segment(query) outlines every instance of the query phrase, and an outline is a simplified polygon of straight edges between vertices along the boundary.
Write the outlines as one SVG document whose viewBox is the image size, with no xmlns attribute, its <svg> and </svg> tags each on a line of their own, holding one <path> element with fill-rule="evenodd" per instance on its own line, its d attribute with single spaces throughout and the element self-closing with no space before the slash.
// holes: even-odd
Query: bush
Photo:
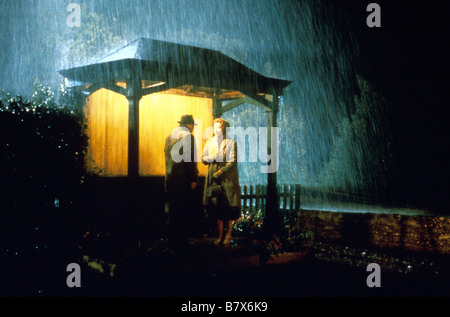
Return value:
<svg viewBox="0 0 450 317">
<path fill-rule="evenodd" d="M 87 146 L 87 138 L 84 132 L 84 119 L 82 115 L 73 111 L 73 105 L 57 105 L 55 95 L 50 89 L 38 84 L 30 101 L 24 101 L 21 96 L 13 98 L 6 94 L 0 97 L 0 174 L 2 175 L 0 183 L 2 210 L 14 208 L 27 209 L 41 207 L 71 205 L 76 204 L 76 195 L 84 181 L 84 156 Z M 62 95 L 66 101 L 76 100 L 68 97 L 70 93 L 66 92 Z"/>
</svg>

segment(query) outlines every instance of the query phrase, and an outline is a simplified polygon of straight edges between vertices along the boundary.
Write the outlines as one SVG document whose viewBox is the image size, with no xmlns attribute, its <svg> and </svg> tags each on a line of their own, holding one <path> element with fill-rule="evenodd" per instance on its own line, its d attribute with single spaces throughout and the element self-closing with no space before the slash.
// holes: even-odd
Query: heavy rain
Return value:
<svg viewBox="0 0 450 317">
<path fill-rule="evenodd" d="M 447 79 L 443 75 L 445 53 L 440 48 L 446 40 L 444 18 L 438 15 L 449 10 L 444 1 L 421 2 L 417 1 L 378 2 L 380 26 L 369 25 L 369 1 L 226 0 L 222 1 L 190 0 L 98 0 L 94 1 L 19 0 L 0 2 L 0 37 L 0 113 L 26 113 L 38 113 L 42 119 L 32 134 L 44 139 L 57 124 L 69 129 L 60 135 L 58 140 L 48 137 L 55 146 L 76 155 L 72 163 L 78 166 L 68 173 L 77 180 L 77 185 L 88 181 L 78 167 L 83 149 L 82 141 L 71 142 L 75 127 L 69 126 L 64 110 L 56 108 L 51 110 L 60 120 L 58 124 L 45 117 L 50 113 L 39 108 L 47 101 L 65 104 L 70 113 L 83 112 L 79 104 L 67 104 L 66 97 L 71 88 L 81 84 L 64 78 L 61 71 L 95 63 L 139 39 L 149 39 L 192 46 L 220 52 L 263 76 L 291 82 L 280 95 L 277 122 L 280 141 L 276 144 L 280 161 L 276 177 L 279 192 L 283 192 L 287 199 L 280 198 L 280 208 L 291 211 L 294 206 L 303 211 L 367 214 L 382 214 L 388 217 L 416 216 L 448 218 L 447 146 L 448 124 L 444 123 L 444 104 Z M 50 175 L 63 172 L 48 165 L 41 172 L 32 174 L 32 168 L 5 172 L 42 183 L 38 192 L 47 197 L 37 199 L 47 207 L 78 206 L 70 184 L 63 191 L 53 180 L 59 177 Z M 221 115 L 235 127 L 259 129 L 268 126 L 266 109 L 245 103 Z M 260 172 L 261 163 L 248 160 L 238 164 L 240 185 L 250 188 L 267 185 L 268 175 Z M 3 184 L 5 196 L 4 209 L 25 206 L 21 184 Z M 14 156 L 33 162 L 33 157 L 16 154 L 5 137 L 1 143 L 3 166 L 11 166 Z M 4 256 L 17 257 L 23 245 L 15 247 L 4 241 L 1 251 Z M 41 159 L 56 166 L 59 157 Z M 33 242 L 37 253 L 47 245 Z M 257 209 L 257 202 L 251 202 L 247 210 Z M 244 157 L 250 156 L 248 140 Z M 11 111 L 17 103 L 26 107 Z M 34 235 L 41 231 L 41 227 L 35 226 Z M 296 187 L 295 196 L 287 197 Z M 245 225 L 237 230 L 249 230 Z M 38 150 L 29 154 L 38 155 Z"/>
</svg>

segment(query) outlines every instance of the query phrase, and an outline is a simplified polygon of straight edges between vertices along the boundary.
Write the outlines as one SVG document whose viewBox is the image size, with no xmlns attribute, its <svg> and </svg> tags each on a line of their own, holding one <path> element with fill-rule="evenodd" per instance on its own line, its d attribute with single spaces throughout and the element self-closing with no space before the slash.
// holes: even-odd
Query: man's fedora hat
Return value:
<svg viewBox="0 0 450 317">
<path fill-rule="evenodd" d="M 196 125 L 194 119 L 192 115 L 184 115 L 182 116 L 180 121 L 177 122 L 182 125 L 193 124 L 191 125 Z"/>
</svg>

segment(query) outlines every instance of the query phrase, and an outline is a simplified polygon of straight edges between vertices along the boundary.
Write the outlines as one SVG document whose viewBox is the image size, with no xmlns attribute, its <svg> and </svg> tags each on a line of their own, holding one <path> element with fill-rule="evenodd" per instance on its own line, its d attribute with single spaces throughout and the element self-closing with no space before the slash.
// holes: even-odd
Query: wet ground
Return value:
<svg viewBox="0 0 450 317">
<path fill-rule="evenodd" d="M 366 249 L 358 249 L 342 246 L 321 244 L 308 246 L 290 254 L 297 254 L 285 262 L 286 252 L 271 256 L 272 261 L 251 243 L 240 241 L 229 247 L 219 247 L 212 244 L 210 238 L 191 239 L 191 243 L 183 248 L 175 251 L 168 246 L 165 241 L 129 252 L 115 261 L 107 261 L 85 255 L 78 258 L 64 258 L 50 254 L 28 258 L 11 257 L 3 265 L 2 296 L 61 297 L 139 297 L 166 298 L 219 297 L 224 298 L 239 297 L 246 298 L 260 297 L 264 298 L 321 297 L 450 297 L 450 279 L 448 261 L 446 257 L 418 254 L 392 254 Z M 66 284 L 67 273 L 66 268 L 69 261 L 81 263 L 81 288 L 69 288 Z M 366 271 L 368 263 L 378 263 L 381 269 L 380 274 L 381 287 L 368 287 L 366 280 L 371 272 Z"/>
<path fill-rule="evenodd" d="M 333 239 L 337 233 L 342 233 L 341 224 L 334 214 L 320 222 L 302 222 L 305 228 L 311 227 L 311 232 L 320 231 L 323 237 L 329 232 L 331 238 L 324 242 L 308 237 L 293 249 L 287 250 L 283 249 L 269 252 L 257 241 L 237 236 L 233 245 L 226 247 L 212 245 L 213 237 L 198 236 L 189 240 L 189 245 L 176 249 L 166 240 L 153 239 L 145 242 L 130 236 L 131 229 L 123 229 L 129 239 L 122 236 L 90 233 L 91 239 L 73 239 L 74 235 L 80 238 L 84 233 L 74 230 L 70 233 L 67 226 L 56 225 L 65 221 L 37 224 L 33 221 L 25 222 L 23 216 L 13 222 L 22 225 L 9 228 L 3 220 L 2 240 L 11 242 L 1 246 L 0 297 L 117 297 L 174 298 L 208 297 L 235 298 L 260 297 L 264 298 L 335 297 L 450 297 L 450 256 L 441 252 L 430 252 L 428 248 L 403 249 L 397 246 L 415 246 L 404 242 L 423 239 L 426 235 L 416 235 L 414 230 L 407 231 L 403 236 L 402 244 L 391 243 L 385 247 L 377 247 L 373 244 L 356 243 L 356 230 L 351 230 L 353 239 Z M 420 228 L 434 228 L 429 236 L 438 241 L 444 241 L 448 232 L 445 219 L 436 218 L 439 222 L 435 224 L 423 217 Z M 66 270 L 68 263 L 79 263 L 81 267 L 81 288 L 67 288 L 66 280 L 69 274 Z M 381 287 L 368 287 L 366 281 L 370 273 L 366 268 L 369 263 L 380 264 Z M 363 223 L 358 216 L 351 228 Z M 434 250 L 448 250 L 436 243 Z M 390 225 L 392 219 L 385 217 Z M 70 220 L 73 228 L 83 227 L 74 225 Z"/>
<path fill-rule="evenodd" d="M 200 238 L 188 247 L 155 266 L 146 265 L 145 255 L 137 255 L 134 260 L 122 264 L 125 268 L 116 268 L 115 276 L 108 280 L 118 280 L 117 289 L 119 294 L 144 296 L 179 297 L 215 296 L 224 297 L 304 297 L 327 296 L 338 297 L 349 296 L 353 297 L 392 296 L 398 297 L 409 296 L 433 297 L 450 296 L 450 278 L 447 258 L 406 254 L 391 254 L 371 250 L 321 244 L 308 246 L 293 252 L 268 255 L 260 252 L 253 244 L 236 245 L 229 247 L 217 247 Z M 367 272 L 368 263 L 379 263 L 381 270 L 380 275 L 381 287 L 368 287 L 366 280 L 371 272 Z M 152 260 L 151 256 L 146 260 Z"/>
</svg>

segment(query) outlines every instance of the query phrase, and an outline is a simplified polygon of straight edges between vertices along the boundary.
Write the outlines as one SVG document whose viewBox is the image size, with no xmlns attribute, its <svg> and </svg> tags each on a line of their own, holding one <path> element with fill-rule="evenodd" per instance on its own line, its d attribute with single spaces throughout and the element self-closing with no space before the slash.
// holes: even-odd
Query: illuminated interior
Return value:
<svg viewBox="0 0 450 317">
<path fill-rule="evenodd" d="M 139 143 L 139 176 L 163 176 L 165 172 L 164 147 L 165 139 L 178 124 L 180 117 L 184 114 L 192 114 L 198 124 L 193 132 L 197 143 L 197 157 L 201 158 L 201 152 L 206 141 L 203 137 L 205 130 L 213 125 L 213 99 L 209 98 L 206 92 L 196 92 L 190 87 L 183 87 L 147 95 L 140 100 Z M 99 89 L 86 98 L 85 114 L 87 121 L 87 134 L 89 138 L 88 151 L 86 157 L 86 167 L 88 173 L 109 177 L 127 176 L 128 150 L 128 101 L 125 96 L 106 89 Z M 207 169 L 202 163 L 198 163 L 200 175 L 205 175 Z M 231 96 L 237 96 L 238 94 L 227 93 Z"/>
<path fill-rule="evenodd" d="M 149 176 L 154 175 L 161 176 L 165 174 L 164 146 L 166 137 L 171 133 L 173 129 L 179 125 L 178 122 L 183 114 L 192 114 L 196 122 L 200 122 L 194 129 L 201 129 L 201 134 L 194 130 L 194 135 L 200 135 L 196 137 L 197 151 L 197 157 L 200 158 L 202 149 L 205 144 L 206 140 L 201 141 L 205 128 L 213 126 L 212 98 L 191 97 L 161 93 L 155 93 L 143 97 L 140 102 L 140 132 L 139 141 L 140 145 L 139 168 L 141 176 Z M 204 164 L 198 163 L 200 175 L 205 175 L 206 171 Z"/>
<path fill-rule="evenodd" d="M 88 148 L 86 158 L 86 168 L 88 173 L 104 176 L 127 176 L 128 150 L 128 102 L 125 96 L 119 94 L 105 89 L 100 89 L 89 96 L 86 100 L 85 113 L 87 120 L 87 128 L 86 132 L 89 139 Z"/>
</svg>

